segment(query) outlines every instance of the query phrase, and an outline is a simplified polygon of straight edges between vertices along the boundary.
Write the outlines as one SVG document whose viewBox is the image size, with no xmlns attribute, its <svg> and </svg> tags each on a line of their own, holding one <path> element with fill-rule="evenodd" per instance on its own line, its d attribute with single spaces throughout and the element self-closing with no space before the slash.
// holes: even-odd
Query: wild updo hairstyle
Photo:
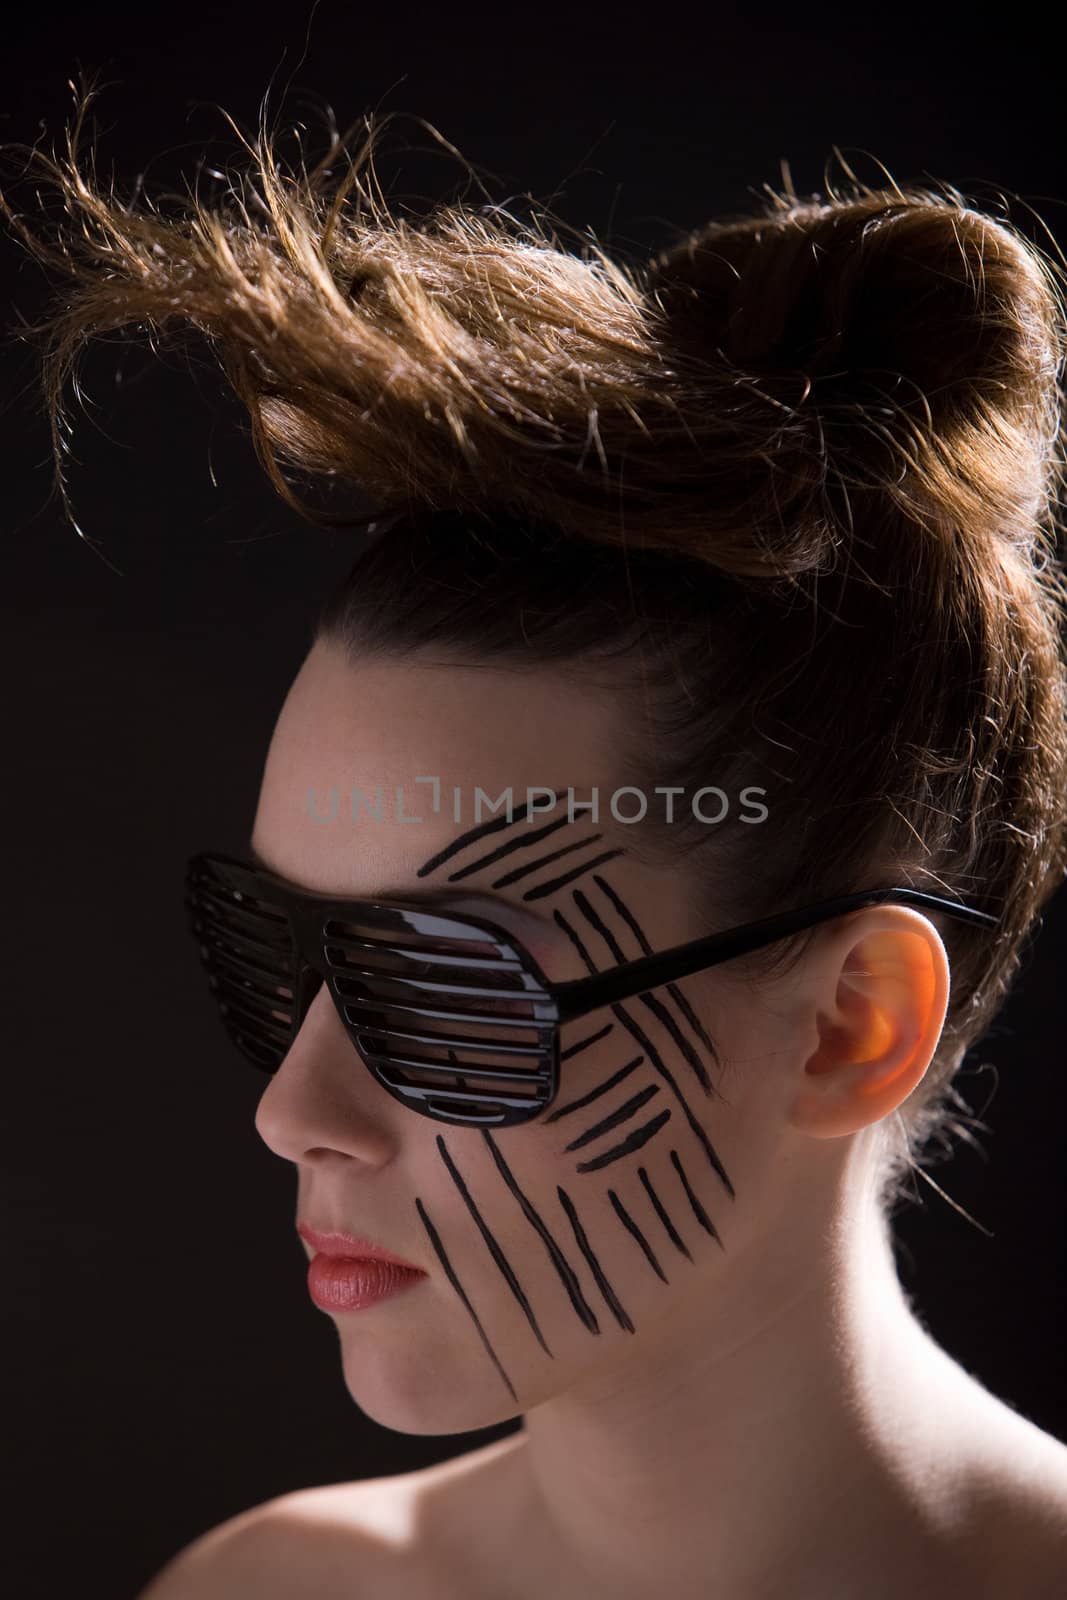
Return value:
<svg viewBox="0 0 1067 1600">
<path fill-rule="evenodd" d="M 372 152 L 390 118 L 366 119 L 356 155 L 334 129 L 321 162 L 285 169 L 264 118 L 222 193 L 122 200 L 81 153 L 85 93 L 58 156 L 30 151 L 35 178 L 60 194 L 66 220 L 45 228 L 1 204 L 34 258 L 66 280 L 46 322 L 35 325 L 64 505 L 65 392 L 88 340 L 123 328 L 161 340 L 189 330 L 207 340 L 248 415 L 255 450 L 280 497 L 319 525 L 344 520 L 364 533 L 352 572 L 323 606 L 317 631 L 352 654 L 432 650 L 435 658 L 563 669 L 632 697 L 623 781 L 642 787 L 765 786 L 769 818 L 760 826 L 666 824 L 652 813 L 629 830 L 633 849 L 663 863 L 684 857 L 709 929 L 885 883 L 961 898 L 1000 917 L 993 931 L 934 918 L 951 957 L 952 993 L 944 1032 L 925 1080 L 878 1132 L 882 1204 L 903 1196 L 908 1169 L 969 1129 L 953 1073 L 1002 1003 L 1042 909 L 1066 872 L 1067 684 L 1064 571 L 1058 556 L 1065 323 L 1061 269 L 1008 220 L 983 213 L 953 187 L 847 184 L 807 198 L 768 189 L 754 213 L 711 221 L 639 264 L 615 260 L 590 236 L 568 251 L 543 207 L 523 221 L 501 206 L 440 202 L 416 221 L 392 214 L 377 184 Z M 315 507 L 294 492 L 293 476 L 354 487 L 376 508 L 361 523 Z M 753 980 L 790 967 L 816 935 L 813 931 L 745 960 Z"/>
</svg>

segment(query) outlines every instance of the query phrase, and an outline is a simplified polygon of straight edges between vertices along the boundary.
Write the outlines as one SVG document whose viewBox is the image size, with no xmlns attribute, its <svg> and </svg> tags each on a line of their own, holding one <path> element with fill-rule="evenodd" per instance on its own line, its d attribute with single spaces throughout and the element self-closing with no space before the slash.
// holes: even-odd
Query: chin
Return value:
<svg viewBox="0 0 1067 1600">
<path fill-rule="evenodd" d="M 492 1373 L 465 1369 L 459 1373 L 447 1353 L 429 1354 L 408 1341 L 380 1342 L 349 1337 L 343 1327 L 339 1329 L 344 1382 L 353 1401 L 364 1415 L 381 1427 L 412 1436 L 454 1435 L 481 1430 L 519 1417 L 525 1408 L 517 1403 Z"/>
</svg>

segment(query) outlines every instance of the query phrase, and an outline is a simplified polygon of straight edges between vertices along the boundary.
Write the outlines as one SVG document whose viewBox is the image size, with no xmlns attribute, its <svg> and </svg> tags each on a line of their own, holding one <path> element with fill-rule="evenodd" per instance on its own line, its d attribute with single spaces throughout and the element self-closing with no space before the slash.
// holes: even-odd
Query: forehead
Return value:
<svg viewBox="0 0 1067 1600">
<path fill-rule="evenodd" d="M 483 801 L 477 810 L 478 789 L 494 803 L 510 788 L 516 810 L 526 802 L 528 788 L 573 791 L 579 801 L 597 787 L 606 799 L 619 763 L 620 710 L 609 690 L 581 684 L 562 670 L 511 670 L 420 658 L 350 660 L 338 646 L 317 641 L 295 679 L 279 715 L 266 761 L 253 832 L 255 845 L 278 873 L 313 890 L 362 895 L 413 882 L 421 865 L 476 824 L 504 814 Z"/>
</svg>

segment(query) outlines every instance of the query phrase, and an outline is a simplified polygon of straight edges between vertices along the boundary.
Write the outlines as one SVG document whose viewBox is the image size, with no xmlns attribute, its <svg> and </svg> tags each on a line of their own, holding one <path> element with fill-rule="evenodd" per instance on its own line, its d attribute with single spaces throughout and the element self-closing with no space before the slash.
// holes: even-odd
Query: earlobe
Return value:
<svg viewBox="0 0 1067 1600">
<path fill-rule="evenodd" d="M 815 1137 L 839 1137 L 881 1120 L 907 1098 L 923 1077 L 939 1040 L 947 1006 L 949 979 L 947 957 L 935 929 L 920 914 L 893 907 L 891 926 L 886 926 L 884 913 L 876 913 L 880 925 L 850 940 L 834 977 L 832 973 L 833 1003 L 816 1007 L 817 1047 L 802 1065 L 802 1078 L 788 1115 L 794 1127 Z"/>
</svg>

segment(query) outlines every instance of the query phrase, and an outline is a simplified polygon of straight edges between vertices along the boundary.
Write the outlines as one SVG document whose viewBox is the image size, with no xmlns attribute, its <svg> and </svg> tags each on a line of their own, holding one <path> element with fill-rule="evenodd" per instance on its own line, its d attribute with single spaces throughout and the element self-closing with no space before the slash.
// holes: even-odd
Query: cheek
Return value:
<svg viewBox="0 0 1067 1600">
<path fill-rule="evenodd" d="M 418 1205 L 419 1220 L 479 1355 L 494 1370 L 493 1393 L 525 1408 L 559 1381 L 560 1367 L 545 1358 L 595 1357 L 615 1342 L 654 1326 L 728 1259 L 735 1194 L 729 1154 L 724 1162 L 716 1148 L 720 1122 L 736 1120 L 711 1094 L 705 1095 L 690 1057 L 711 1070 L 680 1023 L 700 1042 L 684 1009 L 658 1014 L 635 1008 L 637 1034 L 626 1023 L 628 1009 L 608 1007 L 563 1029 L 560 1094 L 554 1108 L 530 1127 L 474 1133 L 444 1129 L 431 1135 L 434 1157 Z"/>
<path fill-rule="evenodd" d="M 545 977 L 553 984 L 588 975 L 587 971 L 570 948 L 565 946 L 546 928 L 543 933 L 537 931 L 529 932 L 524 929 L 521 935 L 521 946 L 533 959 Z"/>
</svg>

